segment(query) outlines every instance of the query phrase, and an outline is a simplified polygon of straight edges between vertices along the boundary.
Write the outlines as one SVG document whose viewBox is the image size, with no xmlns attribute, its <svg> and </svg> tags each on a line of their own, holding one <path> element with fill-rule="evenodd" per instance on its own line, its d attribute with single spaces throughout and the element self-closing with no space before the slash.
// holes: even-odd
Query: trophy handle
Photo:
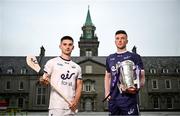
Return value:
<svg viewBox="0 0 180 116">
<path fill-rule="evenodd" d="M 136 75 L 136 79 L 134 80 L 134 84 L 136 84 L 138 89 L 140 89 L 140 69 L 137 65 L 136 67 L 136 71 L 135 69 Z"/>
</svg>

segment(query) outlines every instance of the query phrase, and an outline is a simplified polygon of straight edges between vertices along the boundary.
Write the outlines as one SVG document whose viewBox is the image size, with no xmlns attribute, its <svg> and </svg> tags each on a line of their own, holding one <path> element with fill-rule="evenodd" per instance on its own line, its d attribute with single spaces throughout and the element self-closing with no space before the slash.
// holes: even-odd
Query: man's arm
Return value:
<svg viewBox="0 0 180 116">
<path fill-rule="evenodd" d="M 74 100 L 75 98 L 75 101 L 79 102 L 81 95 L 82 90 L 83 82 L 81 79 L 77 79 L 76 83 L 77 83 L 76 91 L 75 96 Z"/>
<path fill-rule="evenodd" d="M 143 70 L 141 70 L 140 81 L 140 87 L 144 87 L 145 81 L 145 71 Z"/>
<path fill-rule="evenodd" d="M 45 72 L 41 78 L 39 79 L 40 83 L 40 84 L 47 85 L 49 84 L 49 75 Z"/>
<path fill-rule="evenodd" d="M 105 73 L 104 82 L 105 94 L 105 98 L 109 95 L 110 91 L 110 86 L 111 78 L 111 74 L 106 71 Z M 108 100 L 110 98 L 109 96 Z"/>
<path fill-rule="evenodd" d="M 76 84 L 76 86 L 75 97 L 71 103 L 71 105 L 69 106 L 72 111 L 75 111 L 77 109 L 78 103 L 80 99 L 82 90 L 83 82 L 81 79 L 77 79 Z"/>
</svg>

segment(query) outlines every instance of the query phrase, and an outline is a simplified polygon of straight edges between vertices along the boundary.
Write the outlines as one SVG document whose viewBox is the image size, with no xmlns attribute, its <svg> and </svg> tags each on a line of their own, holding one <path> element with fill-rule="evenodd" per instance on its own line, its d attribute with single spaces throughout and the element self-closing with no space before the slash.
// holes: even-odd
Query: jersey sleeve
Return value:
<svg viewBox="0 0 180 116">
<path fill-rule="evenodd" d="M 144 66 L 140 55 L 137 55 L 137 65 L 141 68 L 139 69 L 144 70 Z"/>
<path fill-rule="evenodd" d="M 110 72 L 109 61 L 109 57 L 107 57 L 106 60 L 106 70 L 109 74 Z"/>
<path fill-rule="evenodd" d="M 77 79 L 82 79 L 82 73 L 81 68 L 78 64 L 78 72 Z"/>
<path fill-rule="evenodd" d="M 52 60 L 51 60 L 47 61 L 47 62 L 44 67 L 44 72 L 45 72 L 49 75 L 51 75 L 52 74 L 53 64 Z"/>
</svg>

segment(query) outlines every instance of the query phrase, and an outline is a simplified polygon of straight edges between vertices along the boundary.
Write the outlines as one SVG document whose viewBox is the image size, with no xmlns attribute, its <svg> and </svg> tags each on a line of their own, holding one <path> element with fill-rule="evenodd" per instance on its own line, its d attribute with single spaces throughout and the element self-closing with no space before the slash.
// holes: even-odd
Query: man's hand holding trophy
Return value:
<svg viewBox="0 0 180 116">
<path fill-rule="evenodd" d="M 123 92 L 131 94 L 136 94 L 140 88 L 140 71 L 141 71 L 138 66 L 135 66 L 134 62 L 130 60 L 127 60 L 120 62 L 118 67 L 119 79 L 118 87 L 121 93 Z"/>
</svg>

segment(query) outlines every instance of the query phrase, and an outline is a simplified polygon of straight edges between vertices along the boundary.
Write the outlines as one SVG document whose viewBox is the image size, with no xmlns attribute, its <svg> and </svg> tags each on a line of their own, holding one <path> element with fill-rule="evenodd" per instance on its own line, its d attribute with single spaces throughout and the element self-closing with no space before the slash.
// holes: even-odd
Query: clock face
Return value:
<svg viewBox="0 0 180 116">
<path fill-rule="evenodd" d="M 92 38 L 93 32 L 92 31 L 92 27 L 85 27 L 85 31 L 84 29 L 85 33 L 84 33 L 87 39 L 88 39 Z"/>
<path fill-rule="evenodd" d="M 89 30 L 85 31 L 89 34 L 91 33 L 91 30 Z"/>
<path fill-rule="evenodd" d="M 90 27 L 86 27 L 85 29 L 87 33 L 91 33 L 92 32 L 92 28 Z"/>
<path fill-rule="evenodd" d="M 86 27 L 86 30 L 91 30 L 93 28 L 89 27 Z"/>
</svg>

